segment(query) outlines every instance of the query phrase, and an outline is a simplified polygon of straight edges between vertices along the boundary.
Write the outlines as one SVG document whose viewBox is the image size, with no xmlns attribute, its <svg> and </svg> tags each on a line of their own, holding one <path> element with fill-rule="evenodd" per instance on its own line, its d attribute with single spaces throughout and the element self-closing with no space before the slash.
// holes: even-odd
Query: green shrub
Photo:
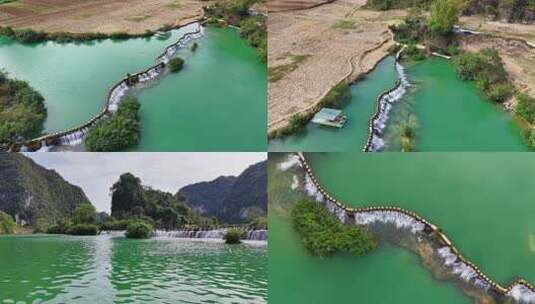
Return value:
<svg viewBox="0 0 535 304">
<path fill-rule="evenodd" d="M 0 211 L 0 234 L 10 234 L 14 233 L 16 228 L 16 224 L 12 216 L 2 211 Z"/>
<path fill-rule="evenodd" d="M 530 149 L 535 150 L 535 130 L 533 129 L 529 129 L 531 130 L 526 131 L 524 135 L 525 140 L 526 144 Z"/>
<path fill-rule="evenodd" d="M 190 50 L 193 52 L 194 52 L 198 49 L 198 45 L 197 42 L 194 42 L 191 46 Z"/>
<path fill-rule="evenodd" d="M 469 52 L 460 55 L 455 58 L 453 62 L 458 75 L 462 80 L 475 80 L 477 86 L 484 94 L 486 98 L 492 101 L 501 103 L 508 99 L 513 93 L 514 89 L 508 80 L 503 61 L 495 49 L 485 49 L 476 53 Z"/>
<path fill-rule="evenodd" d="M 291 212 L 292 223 L 294 227 L 299 234 L 307 251 L 314 256 L 325 257 L 332 256 L 338 253 L 346 253 L 357 256 L 365 254 L 372 250 L 376 247 L 376 242 L 368 232 L 354 225 L 349 226 L 342 223 L 327 210 L 324 206 L 304 198 L 296 204 Z"/>
<path fill-rule="evenodd" d="M 73 216 L 73 220 L 74 224 L 93 224 L 95 223 L 96 215 L 96 210 L 94 206 L 89 203 L 81 203 L 75 210 Z"/>
<path fill-rule="evenodd" d="M 127 227 L 129 222 L 128 220 L 117 220 L 113 218 L 101 224 L 99 228 L 103 231 L 115 231 L 126 230 Z"/>
<path fill-rule="evenodd" d="M 96 235 L 100 232 L 97 226 L 93 224 L 77 224 L 69 227 L 67 231 L 67 234 L 74 235 Z"/>
<path fill-rule="evenodd" d="M 184 61 L 183 59 L 179 57 L 174 57 L 176 58 L 172 58 L 168 63 L 169 70 L 173 73 L 176 73 L 183 69 Z"/>
<path fill-rule="evenodd" d="M 350 94 L 349 85 L 344 82 L 341 82 L 331 89 L 328 93 L 318 104 L 318 108 L 334 106 L 338 104 L 350 96 Z"/>
<path fill-rule="evenodd" d="M 46 233 L 49 234 L 67 234 L 72 224 L 71 223 L 68 219 L 64 219 L 60 220 L 54 225 L 47 228 Z"/>
<path fill-rule="evenodd" d="M 535 124 L 535 98 L 533 98 L 525 94 L 521 93 L 516 96 L 518 97 L 517 98 L 516 113 L 522 117 L 531 124 Z"/>
<path fill-rule="evenodd" d="M 226 244 L 240 244 L 243 237 L 243 232 L 239 229 L 233 228 L 227 230 L 223 238 L 224 239 Z"/>
<path fill-rule="evenodd" d="M 503 84 L 498 84 L 494 85 L 487 89 L 487 96 L 490 100 L 498 103 L 502 103 L 506 101 L 511 96 L 513 92 L 513 88 L 510 84 L 506 83 L 501 83 Z"/>
<path fill-rule="evenodd" d="M 136 145 L 140 139 L 140 134 L 141 130 L 138 115 L 140 105 L 135 97 L 129 96 L 120 103 L 117 113 L 109 119 L 90 129 L 84 141 L 85 146 L 88 151 L 97 152 L 121 151 Z"/>
<path fill-rule="evenodd" d="M 409 44 L 405 51 L 405 53 L 411 60 L 418 61 L 424 60 L 426 57 L 424 51 L 419 49 L 418 48 L 415 44 Z"/>
<path fill-rule="evenodd" d="M 5 99 L 6 100 L 0 108 L 0 144 L 5 144 L 22 139 L 26 139 L 38 136 L 41 132 L 45 120 L 47 115 L 47 112 L 42 95 L 29 86 L 29 84 L 23 81 L 8 78 L 6 73 L 0 71 L 0 91 L 6 92 Z"/>
<path fill-rule="evenodd" d="M 134 221 L 130 223 L 129 223 L 126 230 L 126 237 L 129 238 L 138 238 L 136 239 L 145 238 L 149 238 L 152 234 L 153 228 L 149 223 L 142 221 Z"/>
</svg>

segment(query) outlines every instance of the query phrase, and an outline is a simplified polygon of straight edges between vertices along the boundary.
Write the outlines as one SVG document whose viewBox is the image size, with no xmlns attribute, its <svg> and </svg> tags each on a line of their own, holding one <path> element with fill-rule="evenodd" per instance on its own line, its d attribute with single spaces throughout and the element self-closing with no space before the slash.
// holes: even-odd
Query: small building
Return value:
<svg viewBox="0 0 535 304">
<path fill-rule="evenodd" d="M 319 112 L 315 114 L 311 121 L 314 123 L 327 126 L 340 128 L 343 127 L 347 120 L 347 118 L 341 110 L 329 108 L 322 108 Z"/>
</svg>

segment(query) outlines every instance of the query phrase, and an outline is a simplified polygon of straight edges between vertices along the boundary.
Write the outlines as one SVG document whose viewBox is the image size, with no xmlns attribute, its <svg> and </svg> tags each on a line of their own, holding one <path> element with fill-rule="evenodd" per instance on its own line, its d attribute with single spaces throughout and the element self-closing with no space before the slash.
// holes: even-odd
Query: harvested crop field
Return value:
<svg viewBox="0 0 535 304">
<path fill-rule="evenodd" d="M 269 54 L 268 63 L 269 73 L 268 114 L 268 128 L 270 132 L 285 126 L 293 114 L 305 112 L 315 106 L 330 89 L 344 79 L 353 80 L 374 67 L 377 62 L 387 54 L 387 50 L 394 43 L 388 28 L 389 24 L 398 23 L 406 13 L 402 11 L 380 12 L 362 9 L 361 6 L 365 4 L 365 0 L 341 0 L 308 9 L 274 12 L 270 13 L 268 19 L 268 36 Z"/>
<path fill-rule="evenodd" d="M 180 25 L 193 21 L 201 15 L 203 2 L 195 0 L 97 0 L 90 1 L 79 0 L 20 0 L 0 5 L 0 25 L 18 28 L 29 28 L 51 32 L 71 32 L 75 33 L 92 32 L 112 33 L 113 32 L 142 33 L 148 30 L 155 30 L 167 24 L 172 25 Z"/>
</svg>

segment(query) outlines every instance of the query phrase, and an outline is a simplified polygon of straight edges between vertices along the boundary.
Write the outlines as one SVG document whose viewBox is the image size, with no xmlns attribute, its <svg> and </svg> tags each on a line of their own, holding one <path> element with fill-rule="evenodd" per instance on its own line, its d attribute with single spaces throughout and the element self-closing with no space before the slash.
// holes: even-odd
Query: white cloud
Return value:
<svg viewBox="0 0 535 304">
<path fill-rule="evenodd" d="M 192 183 L 211 180 L 221 175 L 238 175 L 249 166 L 267 158 L 267 153 L 209 153 L 204 153 L 26 153 L 24 154 L 46 168 L 55 170 L 69 182 L 82 188 L 97 210 L 109 212 L 111 205 L 111 198 L 109 194 L 109 189 L 118 179 L 122 173 L 129 172 L 140 178 L 143 184 L 164 191 L 175 193 L 179 188 Z"/>
</svg>

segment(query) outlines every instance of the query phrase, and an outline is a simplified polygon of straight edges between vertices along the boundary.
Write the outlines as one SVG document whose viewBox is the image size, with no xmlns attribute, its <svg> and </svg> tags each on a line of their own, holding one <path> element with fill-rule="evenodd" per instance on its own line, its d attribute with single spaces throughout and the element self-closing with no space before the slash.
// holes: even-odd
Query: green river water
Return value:
<svg viewBox="0 0 535 304">
<path fill-rule="evenodd" d="M 519 125 L 499 106 L 485 100 L 473 82 L 467 82 L 459 79 L 452 64 L 447 60 L 439 58 L 433 58 L 414 64 L 407 65 L 408 78 L 415 86 L 393 109 L 389 126 L 386 132 L 386 142 L 390 144 L 387 150 L 399 151 L 399 136 L 395 130 L 397 125 L 411 113 L 416 117 L 418 126 L 416 131 L 415 146 L 415 151 L 524 151 L 528 149 L 523 141 Z"/>
<path fill-rule="evenodd" d="M 304 196 L 296 190 L 291 190 L 292 177 L 295 173 L 291 170 L 282 172 L 276 168 L 278 161 L 285 160 L 285 156 L 270 153 L 269 172 L 269 223 L 270 227 L 269 244 L 269 303 L 321 304 L 326 303 L 369 303 L 380 304 L 403 303 L 467 304 L 473 302 L 451 283 L 436 281 L 429 272 L 420 263 L 419 257 L 403 249 L 384 243 L 375 251 L 363 257 L 337 256 L 325 259 L 313 257 L 306 253 L 301 241 L 292 227 L 289 215 L 289 211 L 293 203 Z"/>
<path fill-rule="evenodd" d="M 535 212 L 535 190 L 532 177 L 535 170 L 535 156 L 529 153 L 481 153 L 355 154 L 340 153 L 336 154 L 317 153 L 307 155 L 320 183 L 335 197 L 349 206 L 395 205 L 415 212 L 443 229 L 462 254 L 477 265 L 491 278 L 505 286 L 518 277 L 522 277 L 531 282 L 535 282 L 535 222 L 532 217 Z"/>
<path fill-rule="evenodd" d="M 206 151 L 219 150 L 248 151 L 265 150 L 267 67 L 257 58 L 255 50 L 232 29 L 208 27 L 205 32 L 206 36 L 196 41 L 200 46 L 194 54 L 186 48 L 177 53 L 186 60 L 184 68 L 179 74 L 166 76 L 159 84 L 140 93 L 141 110 L 140 114 L 143 128 L 141 144 L 133 150 L 144 151 Z M 101 110 L 110 88 L 128 73 L 135 73 L 144 70 L 156 62 L 156 58 L 166 46 L 176 41 L 184 32 L 180 29 L 172 32 L 172 36 L 167 40 L 149 39 L 132 39 L 121 41 L 107 40 L 95 42 L 60 44 L 49 42 L 27 45 L 4 39 L 0 41 L 0 68 L 4 69 L 13 77 L 27 81 L 45 96 L 49 116 L 45 124 L 45 132 L 52 132 L 66 129 L 83 123 Z"/>
<path fill-rule="evenodd" d="M 230 246 L 222 243 L 172 239 L 130 240 L 123 237 L 113 237 L 106 235 L 87 237 L 33 235 L 31 236 L 0 236 L 0 303 L 201 303 L 265 303 L 267 299 L 267 251 L 265 246 L 252 246 L 246 245 Z"/>
<path fill-rule="evenodd" d="M 483 99 L 474 83 L 460 80 L 457 76 L 453 67 L 449 61 L 437 58 L 432 58 L 415 64 L 404 63 L 410 81 L 413 85 L 408 92 L 393 108 L 385 133 L 386 151 L 400 151 L 399 136 L 399 123 L 407 120 L 408 114 L 416 117 L 417 124 L 414 150 L 419 151 L 523 151 L 527 150 L 521 135 L 521 129 L 503 109 Z M 363 80 L 357 82 L 351 86 L 351 100 L 341 107 L 348 117 L 348 122 L 343 129 L 324 127 L 309 123 L 303 131 L 283 139 L 272 140 L 269 144 L 270 151 L 296 151 L 329 152 L 360 151 L 368 137 L 368 122 L 375 110 L 376 98 L 384 91 L 393 87 L 397 78 L 393 63 L 393 57 L 387 57 Z"/>
</svg>

